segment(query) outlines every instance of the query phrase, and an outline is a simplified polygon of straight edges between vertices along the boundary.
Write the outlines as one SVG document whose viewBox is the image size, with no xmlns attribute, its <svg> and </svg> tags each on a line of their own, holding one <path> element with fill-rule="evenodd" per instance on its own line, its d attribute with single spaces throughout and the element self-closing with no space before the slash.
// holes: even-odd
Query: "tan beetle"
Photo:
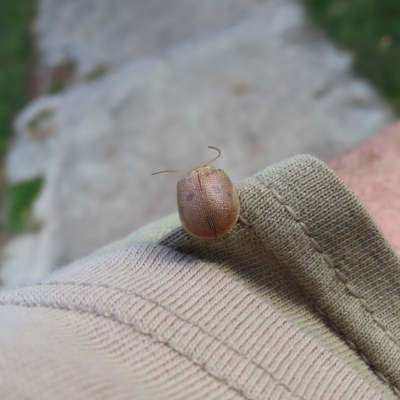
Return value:
<svg viewBox="0 0 400 400">
<path fill-rule="evenodd" d="M 177 183 L 177 198 L 179 215 L 182 224 L 188 233 L 194 236 L 205 240 L 218 238 L 229 232 L 237 222 L 239 218 L 246 224 L 247 224 L 240 216 L 240 202 L 238 194 L 232 182 L 226 173 L 222 170 L 208 165 L 221 156 L 221 152 L 217 147 L 208 146 L 209 148 L 217 150 L 219 154 L 204 165 L 188 172 L 173 170 L 166 170 L 153 173 L 152 175 L 168 172 L 177 172 L 187 175 Z"/>
</svg>

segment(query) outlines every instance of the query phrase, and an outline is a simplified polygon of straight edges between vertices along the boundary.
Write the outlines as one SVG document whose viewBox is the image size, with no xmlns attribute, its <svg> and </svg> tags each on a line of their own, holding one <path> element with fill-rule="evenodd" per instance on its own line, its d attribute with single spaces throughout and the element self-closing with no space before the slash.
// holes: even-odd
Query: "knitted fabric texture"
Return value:
<svg viewBox="0 0 400 400">
<path fill-rule="evenodd" d="M 108 246 L 35 284 L 0 293 L 0 399 L 54 399 L 61 398 L 104 399 L 389 399 L 399 396 L 400 334 L 400 261 L 364 208 L 346 186 L 325 164 L 309 156 L 300 156 L 267 169 L 237 186 L 241 198 L 242 214 L 250 226 L 238 223 L 229 234 L 219 239 L 205 242 L 190 236 L 181 228 L 175 215 L 144 228 L 121 241 Z"/>
</svg>

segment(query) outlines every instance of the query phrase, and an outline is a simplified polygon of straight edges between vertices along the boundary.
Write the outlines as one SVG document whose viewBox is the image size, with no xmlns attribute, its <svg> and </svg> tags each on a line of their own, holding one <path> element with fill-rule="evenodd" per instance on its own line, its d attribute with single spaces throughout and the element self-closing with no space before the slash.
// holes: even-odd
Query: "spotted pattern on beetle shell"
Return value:
<svg viewBox="0 0 400 400">
<path fill-rule="evenodd" d="M 194 236 L 204 239 L 215 239 L 225 234 L 231 230 L 238 220 L 240 211 L 240 202 L 236 189 L 227 174 L 220 169 L 208 166 L 195 169 L 189 172 L 186 177 L 179 181 L 177 185 L 177 197 L 179 215 L 182 224 L 187 231 Z"/>
</svg>

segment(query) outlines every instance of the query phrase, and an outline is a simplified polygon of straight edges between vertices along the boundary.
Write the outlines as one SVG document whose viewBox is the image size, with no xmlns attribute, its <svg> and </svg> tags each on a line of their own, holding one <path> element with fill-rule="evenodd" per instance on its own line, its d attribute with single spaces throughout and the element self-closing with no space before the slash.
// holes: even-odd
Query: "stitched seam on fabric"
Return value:
<svg viewBox="0 0 400 400">
<path fill-rule="evenodd" d="M 328 265 L 335 273 L 338 278 L 345 286 L 348 292 L 354 297 L 358 299 L 363 307 L 372 317 L 377 324 L 388 337 L 399 347 L 399 342 L 394 336 L 387 328 L 384 324 L 375 314 L 375 312 L 365 299 L 361 295 L 354 286 L 349 283 L 348 279 L 345 275 L 339 268 L 335 266 L 333 260 L 324 252 L 319 244 L 309 233 L 305 232 L 309 238 L 312 245 L 317 252 L 320 253 L 324 260 Z M 275 189 L 269 186 L 267 187 L 270 191 L 279 201 L 286 209 L 290 209 L 289 215 L 294 214 L 294 211 L 288 206 L 285 203 L 281 196 L 277 197 L 277 193 Z M 296 223 L 300 221 L 299 217 L 295 218 Z"/>
<path fill-rule="evenodd" d="M 323 252 L 322 248 L 316 240 L 312 237 L 309 229 L 306 225 L 294 211 L 291 207 L 286 204 L 284 199 L 275 188 L 274 188 L 260 176 L 256 176 L 256 179 L 262 183 L 277 200 L 286 210 L 296 223 L 298 223 L 304 233 L 308 236 L 315 251 L 320 254 L 329 268 L 334 270 L 336 276 L 345 286 L 348 292 L 354 297 L 358 299 L 363 307 L 372 317 L 377 324 L 382 330 L 384 334 L 392 340 L 397 345 L 399 345 L 398 341 L 392 333 L 388 331 L 382 321 L 374 315 L 373 309 L 369 306 L 367 302 L 359 293 L 355 287 L 348 283 L 348 279 L 340 269 L 336 267 L 332 259 L 327 254 Z M 317 305 L 312 297 L 311 297 L 306 290 L 306 293 L 315 308 L 326 320 L 333 329 L 342 336 L 348 345 L 354 350 L 355 350 L 365 363 L 369 366 L 376 376 L 389 386 L 396 395 L 400 397 L 400 389 L 389 381 L 370 361 L 360 349 L 338 328 L 335 325 L 321 308 Z"/>
<path fill-rule="evenodd" d="M 232 351 L 239 356 L 245 359 L 255 366 L 259 368 L 269 376 L 277 385 L 282 387 L 294 396 L 302 400 L 306 400 L 305 398 L 282 382 L 263 366 L 255 361 L 247 355 L 234 348 L 234 347 L 224 340 L 221 340 L 217 337 L 204 329 L 195 322 L 185 319 L 176 312 L 165 307 L 163 304 L 156 300 L 148 297 L 139 292 L 135 292 L 112 286 L 105 284 L 95 284 L 88 282 L 73 282 L 75 281 L 61 282 L 56 281 L 52 282 L 40 283 L 35 286 L 67 286 L 69 285 L 77 287 L 102 288 L 115 291 L 123 294 L 137 297 L 149 303 L 151 303 L 161 308 L 169 314 L 173 315 L 181 321 L 196 327 L 205 335 L 217 341 Z"/>
<path fill-rule="evenodd" d="M 24 301 L 0 301 L 0 305 L 7 305 L 20 306 L 28 308 L 33 308 L 38 307 L 45 308 L 49 308 L 74 312 L 91 314 L 96 316 L 103 317 L 130 327 L 135 331 L 145 336 L 149 337 L 155 341 L 164 345 L 187 359 L 194 364 L 197 365 L 209 375 L 226 385 L 247 400 L 252 400 L 260 396 L 253 397 L 251 394 L 247 395 L 243 389 L 237 388 L 228 380 L 217 375 L 208 368 L 205 362 L 197 361 L 195 358 L 179 349 L 174 342 L 163 339 L 155 332 L 148 332 L 143 329 L 137 324 L 131 321 L 126 318 L 122 319 L 115 313 L 106 313 L 96 309 L 93 307 L 85 307 L 81 305 L 70 305 L 66 303 L 62 303 L 41 301 L 36 302 L 23 300 Z M 301 399 L 305 400 L 304 398 L 292 391 L 290 388 L 278 381 L 278 383 L 295 396 Z"/>
</svg>

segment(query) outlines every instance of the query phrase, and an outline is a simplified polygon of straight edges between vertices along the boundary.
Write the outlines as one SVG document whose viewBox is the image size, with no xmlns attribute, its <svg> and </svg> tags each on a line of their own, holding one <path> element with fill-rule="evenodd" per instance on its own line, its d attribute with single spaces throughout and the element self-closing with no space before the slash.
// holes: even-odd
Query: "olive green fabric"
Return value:
<svg viewBox="0 0 400 400">
<path fill-rule="evenodd" d="M 216 240 L 205 241 L 191 237 L 180 226 L 176 214 L 140 230 L 32 286 L 2 293 L 0 299 L 0 398 L 38 398 L 223 399 L 390 399 L 399 397 L 400 279 L 400 261 L 363 207 L 339 178 L 323 163 L 310 156 L 300 156 L 274 166 L 238 184 L 243 216 L 249 225 L 238 223 L 228 235 Z"/>
<path fill-rule="evenodd" d="M 365 209 L 355 196 L 332 170 L 317 159 L 307 156 L 300 156 L 272 167 L 238 185 L 243 207 L 242 215 L 252 227 L 240 226 L 229 237 L 200 245 L 180 229 L 161 241 L 166 245 L 173 245 L 184 251 L 197 254 L 204 259 L 221 262 L 223 258 L 227 268 L 270 296 L 274 290 L 279 302 L 287 299 L 288 303 L 308 301 L 310 309 L 314 309 L 325 321 L 328 329 L 336 331 L 342 339 L 378 377 L 392 387 L 396 394 L 400 395 L 400 260 Z M 254 237 L 255 248 L 250 249 L 248 242 Z M 276 267 L 281 270 L 271 274 Z M 282 307 L 287 313 L 287 304 Z M 304 326 L 306 321 L 297 321 Z M 298 320 L 298 316 L 290 317 Z"/>
</svg>

